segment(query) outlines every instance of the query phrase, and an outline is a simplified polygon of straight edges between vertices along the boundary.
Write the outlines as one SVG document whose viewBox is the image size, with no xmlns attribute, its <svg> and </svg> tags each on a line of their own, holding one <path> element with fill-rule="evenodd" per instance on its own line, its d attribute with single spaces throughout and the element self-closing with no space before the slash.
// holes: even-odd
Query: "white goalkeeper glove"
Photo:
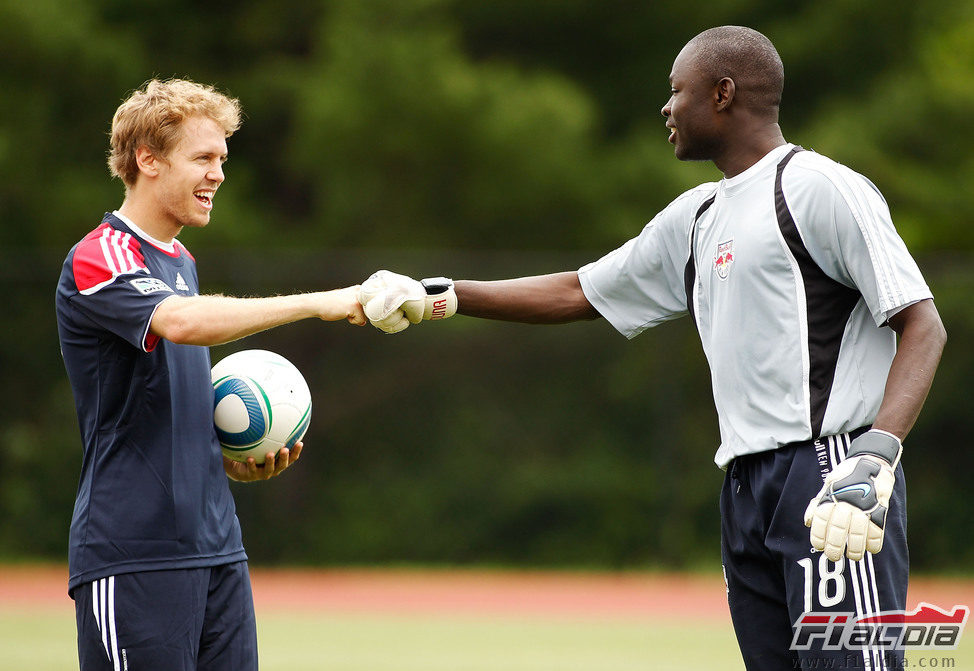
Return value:
<svg viewBox="0 0 974 671">
<path fill-rule="evenodd" d="M 443 277 L 429 278 L 420 281 L 386 270 L 379 270 L 367 279 L 360 287 L 359 300 L 370 323 L 377 328 L 387 333 L 396 333 L 423 320 L 434 320 L 445 319 L 456 313 L 457 301 L 452 280 Z"/>
<path fill-rule="evenodd" d="M 856 438 L 851 444 L 846 459 L 837 465 L 827 477 L 821 490 L 810 502 L 805 512 L 804 521 L 809 528 L 812 547 L 825 553 L 830 560 L 837 561 L 845 554 L 850 560 L 861 560 L 866 551 L 876 554 L 882 549 L 886 517 L 895 480 L 894 470 L 902 452 L 902 444 L 896 436 L 881 430 L 871 430 Z"/>
</svg>

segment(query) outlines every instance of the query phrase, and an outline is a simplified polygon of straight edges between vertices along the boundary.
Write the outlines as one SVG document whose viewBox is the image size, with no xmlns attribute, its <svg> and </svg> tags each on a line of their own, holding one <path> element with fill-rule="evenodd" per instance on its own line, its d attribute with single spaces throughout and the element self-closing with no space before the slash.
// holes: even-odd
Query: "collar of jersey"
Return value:
<svg viewBox="0 0 974 671">
<path fill-rule="evenodd" d="M 733 177 L 721 179 L 719 190 L 722 197 L 731 197 L 746 189 L 756 176 L 760 175 L 769 165 L 776 165 L 785 154 L 793 148 L 793 144 L 788 143 L 773 149 L 751 166 L 741 173 Z"/>
<path fill-rule="evenodd" d="M 149 235 L 135 224 L 134 222 L 117 210 L 111 213 L 128 226 L 138 237 L 171 256 L 178 256 L 178 251 L 176 245 L 175 240 L 169 243 L 158 240 Z"/>
</svg>

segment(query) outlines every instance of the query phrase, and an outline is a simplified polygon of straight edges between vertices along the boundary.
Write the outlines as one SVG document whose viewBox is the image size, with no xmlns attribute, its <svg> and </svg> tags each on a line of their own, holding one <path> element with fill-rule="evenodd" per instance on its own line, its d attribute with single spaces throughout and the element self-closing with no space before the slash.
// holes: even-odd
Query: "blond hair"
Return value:
<svg viewBox="0 0 974 671">
<path fill-rule="evenodd" d="M 108 163 L 112 175 L 121 179 L 128 188 L 134 186 L 139 173 L 135 150 L 144 145 L 155 155 L 166 158 L 179 140 L 182 123 L 187 119 L 200 116 L 211 119 L 221 126 L 229 138 L 239 127 L 241 120 L 240 102 L 217 91 L 214 87 L 180 79 L 160 80 L 154 79 L 145 83 L 141 89 L 135 91 L 118 107 L 113 118 Z"/>
</svg>

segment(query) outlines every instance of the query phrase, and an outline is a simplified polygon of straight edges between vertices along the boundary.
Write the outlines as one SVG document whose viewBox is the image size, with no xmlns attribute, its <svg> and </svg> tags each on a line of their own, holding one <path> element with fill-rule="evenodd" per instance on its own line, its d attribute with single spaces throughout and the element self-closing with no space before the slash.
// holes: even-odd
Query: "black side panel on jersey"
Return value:
<svg viewBox="0 0 974 671">
<path fill-rule="evenodd" d="M 785 166 L 802 148 L 797 146 L 778 163 L 775 185 L 775 201 L 778 224 L 784 238 L 798 264 L 804 286 L 806 302 L 809 353 L 810 421 L 813 439 L 820 437 L 826 411 L 834 379 L 843 333 L 854 308 L 861 297 L 860 292 L 845 286 L 826 275 L 812 258 L 804 244 L 787 204 L 782 188 L 782 177 Z"/>
<path fill-rule="evenodd" d="M 702 203 L 695 216 L 690 235 L 688 260 L 685 267 L 684 275 L 685 289 L 687 301 L 687 305 L 690 318 L 696 323 L 696 317 L 693 306 L 693 292 L 696 279 L 696 271 L 694 255 L 695 234 L 697 222 L 704 212 L 715 202 L 716 196 L 716 190 L 715 193 Z"/>
</svg>

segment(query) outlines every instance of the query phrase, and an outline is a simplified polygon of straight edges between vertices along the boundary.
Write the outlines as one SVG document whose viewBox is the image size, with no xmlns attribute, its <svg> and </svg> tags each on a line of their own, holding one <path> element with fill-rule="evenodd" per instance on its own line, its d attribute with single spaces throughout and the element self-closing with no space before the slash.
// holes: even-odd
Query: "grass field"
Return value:
<svg viewBox="0 0 974 671">
<path fill-rule="evenodd" d="M 531 617 L 361 614 L 293 613 L 278 611 L 258 615 L 262 671 L 620 671 L 708 669 L 743 669 L 730 627 L 711 623 L 695 628 L 688 623 L 666 623 L 634 619 L 578 619 L 561 617 L 548 620 Z M 60 671 L 77 668 L 73 611 L 31 608 L 14 610 L 0 606 L 0 648 L 4 671 Z"/>
<path fill-rule="evenodd" d="M 516 617 L 376 616 L 365 615 L 317 617 L 306 620 L 274 614 L 261 619 L 262 668 L 271 671 L 327 670 L 332 671 L 596 671 L 633 671 L 649 669 L 741 669 L 732 632 L 725 626 L 709 624 L 696 633 L 684 624 L 662 624 L 630 619 L 597 621 L 525 619 Z M 698 635 L 703 635 L 707 644 L 701 645 Z M 291 639 L 303 642 L 292 648 Z"/>
<path fill-rule="evenodd" d="M 682 670 L 739 671 L 743 668 L 726 611 L 719 576 L 583 576 L 539 574 L 404 572 L 254 572 L 262 669 L 269 671 L 590 671 Z M 39 571 L 15 569 L 0 580 L 0 669 L 7 671 L 60 671 L 77 668 L 72 602 L 66 597 L 61 569 Z M 968 635 L 958 650 L 912 654 L 907 668 L 946 668 L 974 670 L 974 635 Z M 946 607 L 974 595 L 974 586 L 928 581 L 919 598 Z"/>
</svg>

